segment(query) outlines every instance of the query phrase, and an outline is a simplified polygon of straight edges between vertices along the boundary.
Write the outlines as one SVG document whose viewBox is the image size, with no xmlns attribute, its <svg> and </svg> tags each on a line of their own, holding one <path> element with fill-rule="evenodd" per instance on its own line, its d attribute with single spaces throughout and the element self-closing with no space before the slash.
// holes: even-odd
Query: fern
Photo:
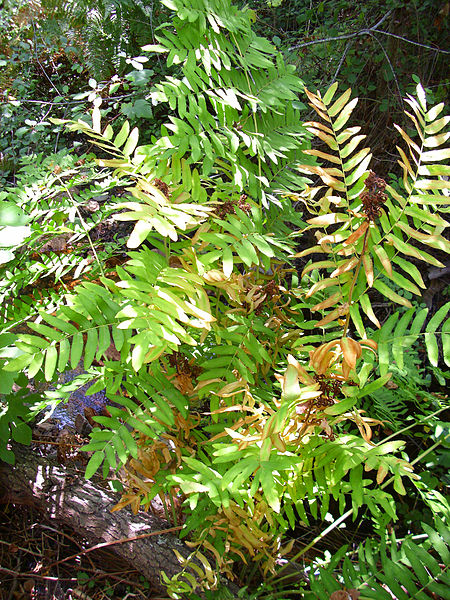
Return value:
<svg viewBox="0 0 450 600">
<path fill-rule="evenodd" d="M 267 204 L 266 194 L 284 186 L 286 169 L 299 157 L 298 150 L 303 147 L 306 132 L 299 122 L 299 109 L 304 106 L 297 101 L 297 95 L 303 86 L 295 74 L 295 67 L 284 63 L 280 53 L 267 40 L 252 33 L 250 25 L 255 16 L 250 9 L 239 10 L 227 3 L 198 1 L 194 6 L 189 2 L 177 1 L 164 2 L 175 14 L 173 21 L 174 31 L 163 27 L 156 36 L 158 44 L 144 47 L 144 50 L 167 53 L 167 65 L 179 65 L 180 77 L 167 77 L 158 84 L 152 94 L 153 103 L 167 103 L 177 114 L 163 127 L 162 136 L 154 145 L 143 148 L 148 157 L 190 156 L 193 162 L 202 162 L 203 175 L 207 175 L 218 165 L 226 178 L 230 178 L 240 190 L 246 189 L 249 194 Z M 289 181 L 289 188 L 301 186 L 303 179 L 293 172 Z"/>
<path fill-rule="evenodd" d="M 388 371 L 390 362 L 394 359 L 399 369 L 403 369 L 404 359 L 404 350 L 410 347 L 418 340 L 424 341 L 429 360 L 433 366 L 437 366 L 439 358 L 439 350 L 438 339 L 442 340 L 442 358 L 446 365 L 450 367 L 450 344 L 449 327 L 450 323 L 448 319 L 443 323 L 448 314 L 450 307 L 450 303 L 446 303 L 431 317 L 424 327 L 429 312 L 427 308 L 417 309 L 412 308 L 401 314 L 399 312 L 395 313 L 384 323 L 382 328 L 371 337 L 378 342 L 378 352 L 380 372 L 384 374 Z"/>
<path fill-rule="evenodd" d="M 172 110 L 159 140 L 141 146 L 139 130 L 126 122 L 119 128 L 104 124 L 101 108 L 95 105 L 88 121 L 68 122 L 69 129 L 82 132 L 108 156 L 97 162 L 113 172 L 112 179 L 126 188 L 126 196 L 115 203 L 116 219 L 134 222 L 126 258 L 109 273 L 81 283 L 50 310 L 29 316 L 27 328 L 5 339 L 4 372 L 55 382 L 57 374 L 81 364 L 86 372 L 75 381 L 46 393 L 54 405 L 74 387 L 93 380 L 89 393 L 104 389 L 112 405 L 107 416 L 98 416 L 86 451 L 91 453 L 86 475 L 123 467 L 128 484 L 118 508 L 130 504 L 135 511 L 158 495 L 165 501 L 182 491 L 190 508 L 185 531 L 196 532 L 201 548 L 212 550 L 221 569 L 230 569 L 229 557 L 261 559 L 263 572 L 274 571 L 282 537 L 300 519 L 325 518 L 335 501 L 342 513 L 349 504 L 354 517 L 366 507 L 378 525 L 397 518 L 393 496 L 383 488 L 392 482 L 395 493 L 406 494 L 405 481 L 418 479 L 409 463 L 401 457 L 403 442 L 372 442 L 372 427 L 381 423 L 361 410 L 363 399 L 380 391 L 389 379 L 388 366 L 391 354 L 401 364 L 404 347 L 422 336 L 435 363 L 441 338 L 447 358 L 445 306 L 429 320 L 392 287 L 418 292 L 421 281 L 401 256 L 414 252 L 427 262 L 430 256 L 415 243 L 447 248 L 442 232 L 446 223 L 429 201 L 417 207 L 412 198 L 436 188 L 406 171 L 405 198 L 367 173 L 371 151 L 357 148 L 362 139 L 354 128 L 345 128 L 354 103 L 348 91 L 334 102 L 335 85 L 322 97 L 308 93 L 310 100 L 326 123 L 299 124 L 299 104 L 284 110 L 285 101 L 294 103 L 302 85 L 271 44 L 251 32 L 251 10 L 237 11 L 226 1 L 185 3 L 181 0 L 166 0 L 174 15 L 173 28 L 163 25 L 151 50 L 167 53 L 167 62 L 178 70 L 151 89 L 152 99 Z M 324 254 L 324 260 L 307 265 L 301 279 L 291 267 L 296 241 L 306 228 L 316 229 L 317 244 L 301 252 Z M 409 310 L 380 326 L 372 309 L 373 290 L 401 303 Z M 326 185 L 300 191 L 304 176 L 291 168 L 304 149 L 301 171 L 320 176 Z M 293 200 L 302 200 L 314 215 L 306 221 L 294 211 Z M 414 104 L 423 120 L 435 128 L 437 115 Z M 330 150 L 307 149 L 310 134 L 320 138 Z M 378 344 L 381 355 L 380 376 L 373 375 Z M 366 318 L 380 329 L 368 340 Z M 334 167 L 317 167 L 316 159 L 328 160 Z"/>
<path fill-rule="evenodd" d="M 444 192 L 450 186 L 442 177 L 448 173 L 448 166 L 439 163 L 449 156 L 449 150 L 441 147 L 449 137 L 447 133 L 438 133 L 449 121 L 448 117 L 437 118 L 443 110 L 443 104 L 427 109 L 423 88 L 417 87 L 418 101 L 408 95 L 407 101 L 414 113 L 407 113 L 413 123 L 419 138 L 419 144 L 413 141 L 404 131 L 397 127 L 408 148 L 409 157 L 399 146 L 400 164 L 403 170 L 403 196 L 375 175 L 366 173 L 372 157 L 368 148 L 358 149 L 365 136 L 359 134 L 360 127 L 345 127 L 357 102 L 356 98 L 350 101 L 351 89 L 332 102 L 338 86 L 334 83 L 323 97 L 307 92 L 311 105 L 323 121 L 306 123 L 309 130 L 327 146 L 327 152 L 317 149 L 305 150 L 304 153 L 332 163 L 333 167 L 302 165 L 300 171 L 318 176 L 325 185 L 308 189 L 302 195 L 307 201 L 310 210 L 318 215 L 307 221 L 311 228 L 324 228 L 324 233 L 318 233 L 318 244 L 298 254 L 305 257 L 311 252 L 325 254 L 325 260 L 307 265 L 302 275 L 325 269 L 328 275 L 312 284 L 306 296 L 314 299 L 318 291 L 326 289 L 327 299 L 311 307 L 313 311 L 331 308 L 319 322 L 318 326 L 329 324 L 345 316 L 347 329 L 351 320 L 358 334 L 364 338 L 366 334 L 361 312 L 377 327 L 382 327 L 372 308 L 371 297 L 375 291 L 396 303 L 412 309 L 412 304 L 407 298 L 394 290 L 393 286 L 419 296 L 425 286 L 419 269 L 403 256 L 443 267 L 441 263 L 418 244 L 449 252 L 450 246 L 441 233 L 448 224 L 438 213 L 439 207 L 450 202 Z M 396 358 L 401 360 L 402 345 L 420 332 L 426 313 L 409 310 L 400 320 L 392 341 Z M 448 303 L 427 326 L 425 337 L 430 362 L 435 366 L 438 360 L 436 334 L 448 311 Z M 448 325 L 444 324 L 440 330 L 445 348 L 445 360 L 448 361 Z M 389 359 L 382 344 L 380 363 L 382 372 L 386 372 Z M 379 334 L 381 341 L 392 326 L 392 321 L 383 326 Z M 410 337 L 404 335 L 414 314 Z"/>
<path fill-rule="evenodd" d="M 396 540 L 395 533 L 391 534 L 389 542 L 383 541 L 380 546 L 370 539 L 359 547 L 357 557 L 352 559 L 352 553 L 346 553 L 337 575 L 336 568 L 319 568 L 317 573 L 310 572 L 310 591 L 305 593 L 305 598 L 327 600 L 340 590 L 359 592 L 361 597 L 379 600 L 389 600 L 393 597 L 399 600 L 414 598 L 426 600 L 432 594 L 443 599 L 449 599 L 450 579 L 448 568 L 450 557 L 450 539 L 446 525 L 436 518 L 436 530 L 423 522 L 426 541 L 418 545 L 410 538 L 405 539 L 401 544 Z M 341 550 L 331 562 L 340 561 L 343 554 Z"/>
</svg>

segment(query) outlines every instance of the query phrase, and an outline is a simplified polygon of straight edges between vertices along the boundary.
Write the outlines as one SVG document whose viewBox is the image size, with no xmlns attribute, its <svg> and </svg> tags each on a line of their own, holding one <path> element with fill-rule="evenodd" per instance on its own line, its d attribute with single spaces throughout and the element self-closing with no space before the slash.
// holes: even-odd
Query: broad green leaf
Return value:
<svg viewBox="0 0 450 600">
<path fill-rule="evenodd" d="M 333 125 L 335 131 L 339 131 L 347 122 L 350 117 L 353 110 L 358 102 L 358 98 L 354 98 L 354 99 L 350 101 L 340 113 L 339 116 Z"/>
<path fill-rule="evenodd" d="M 444 161 L 450 159 L 450 149 L 442 149 L 440 150 L 432 150 L 421 153 L 420 157 L 422 162 L 435 162 Z"/>
<path fill-rule="evenodd" d="M 384 269 L 389 277 L 392 277 L 392 267 L 391 263 L 383 246 L 379 245 L 374 245 L 373 247 L 373 251 L 380 261 Z"/>
<path fill-rule="evenodd" d="M 1 226 L 14 226 L 12 227 L 23 226 L 28 223 L 29 219 L 21 208 L 14 203 L 4 201 L 0 201 L 0 222 Z"/>
<path fill-rule="evenodd" d="M 54 341 L 59 341 L 64 338 L 63 334 L 47 326 L 42 323 L 29 322 L 28 325 L 29 328 L 46 337 Z"/>
<path fill-rule="evenodd" d="M 95 355 L 97 350 L 98 338 L 97 330 L 92 328 L 88 330 L 84 353 L 84 369 L 87 370 L 92 364 Z"/>
<path fill-rule="evenodd" d="M 366 156 L 351 174 L 351 175 L 346 178 L 346 183 L 347 187 L 351 186 L 359 180 L 359 178 L 363 176 L 366 172 L 372 158 L 372 154 L 371 153 Z"/>
<path fill-rule="evenodd" d="M 96 451 L 91 457 L 86 467 L 85 478 L 88 480 L 95 474 L 102 463 L 104 459 L 104 453 L 101 451 Z"/>
<path fill-rule="evenodd" d="M 433 135 L 433 134 L 437 133 L 443 129 L 450 121 L 450 116 L 446 116 L 439 119 L 433 123 L 431 123 L 425 127 L 425 133 Z"/>
<path fill-rule="evenodd" d="M 20 246 L 25 239 L 31 234 L 31 230 L 30 226 L 8 226 L 2 227 L 0 224 L 0 248 L 8 248 L 13 247 Z"/>
<path fill-rule="evenodd" d="M 408 206 L 404 209 L 406 214 L 423 222 L 438 226 L 446 227 L 450 224 L 442 218 L 439 214 L 434 213 L 421 209 L 416 206 Z"/>
<path fill-rule="evenodd" d="M 128 121 L 125 121 L 121 128 L 119 132 L 116 136 L 113 143 L 118 148 L 119 148 L 124 144 L 128 137 L 130 130 L 130 125 Z"/>
<path fill-rule="evenodd" d="M 82 355 L 84 344 L 83 340 L 83 336 L 80 331 L 73 336 L 71 348 L 71 368 L 74 369 L 78 366 Z"/>
<path fill-rule="evenodd" d="M 327 107 L 330 102 L 331 102 L 338 87 L 338 82 L 334 82 L 328 89 L 323 97 L 323 102 Z"/>
<path fill-rule="evenodd" d="M 106 325 L 99 327 L 98 331 L 99 337 L 98 346 L 96 354 L 96 360 L 100 360 L 105 352 L 109 347 L 111 343 L 110 333 L 109 330 L 109 326 Z"/>
<path fill-rule="evenodd" d="M 274 511 L 276 513 L 280 513 L 280 499 L 279 495 L 274 479 L 272 470 L 270 466 L 264 467 L 262 466 L 258 473 L 263 492 L 267 501 L 269 505 Z"/>
<path fill-rule="evenodd" d="M 325 408 L 324 413 L 328 415 L 333 415 L 333 416 L 345 413 L 349 410 L 355 405 L 357 401 L 356 397 L 349 397 L 341 401 L 336 402 L 333 406 Z"/>
<path fill-rule="evenodd" d="M 57 369 L 61 374 L 66 368 L 67 364 L 69 360 L 70 350 L 70 344 L 68 339 L 64 338 L 59 344 L 59 348 L 58 365 Z"/>
<path fill-rule="evenodd" d="M 46 353 L 45 364 L 45 368 L 44 372 L 46 381 L 50 381 L 53 376 L 55 371 L 58 358 L 57 348 L 53 345 L 48 347 Z"/>
<path fill-rule="evenodd" d="M 344 163 L 343 167 L 344 171 L 348 171 L 352 169 L 357 165 L 370 153 L 370 149 L 368 148 L 362 148 L 358 153 L 353 156 L 347 161 Z"/>
<path fill-rule="evenodd" d="M 11 425 L 11 435 L 14 441 L 26 445 L 30 445 L 32 438 L 32 430 L 26 423 L 22 422 L 17 425 Z"/>
<path fill-rule="evenodd" d="M 138 447 L 136 441 L 128 430 L 125 425 L 121 425 L 119 429 L 119 434 L 131 455 L 136 459 L 138 458 Z"/>
<path fill-rule="evenodd" d="M 441 307 L 433 316 L 430 320 L 426 327 L 426 332 L 435 332 L 443 320 L 448 314 L 450 310 L 450 302 L 448 302 Z"/>
<path fill-rule="evenodd" d="M 436 336 L 432 333 L 425 333 L 424 337 L 428 355 L 430 362 L 433 366 L 437 367 L 438 364 L 439 352 Z"/>
<path fill-rule="evenodd" d="M 114 435 L 111 439 L 111 443 L 112 443 L 116 451 L 118 457 L 122 464 L 126 463 L 128 459 L 128 453 L 121 438 L 117 435 Z"/>
<path fill-rule="evenodd" d="M 390 234 L 385 237 L 392 243 L 395 248 L 404 254 L 408 256 L 412 256 L 433 265 L 440 267 L 444 267 L 443 263 L 442 263 L 433 256 L 426 252 L 415 247 L 405 242 L 395 235 Z"/>
<path fill-rule="evenodd" d="M 70 323 L 52 315 L 41 311 L 39 313 L 42 319 L 52 326 L 59 330 L 71 335 L 77 332 L 77 328 Z"/>
<path fill-rule="evenodd" d="M 367 316 L 371 321 L 371 322 L 375 324 L 377 328 L 381 327 L 380 323 L 373 310 L 368 294 L 363 294 L 359 299 L 360 304 L 362 309 Z"/>
<path fill-rule="evenodd" d="M 442 339 L 443 355 L 445 364 L 450 367 L 450 319 L 449 319 L 443 323 L 441 338 Z"/>
<path fill-rule="evenodd" d="M 28 354 L 21 354 L 21 355 L 11 360 L 5 365 L 3 366 L 3 370 L 9 372 L 17 372 L 21 371 L 29 365 L 33 360 L 35 356 Z"/>
<path fill-rule="evenodd" d="M 45 357 L 45 353 L 37 353 L 28 368 L 28 377 L 31 379 L 35 377 L 35 376 L 40 370 Z"/>
<path fill-rule="evenodd" d="M 349 88 L 340 96 L 328 110 L 328 114 L 332 117 L 336 116 L 343 108 L 347 103 L 351 95 L 351 88 Z"/>
<path fill-rule="evenodd" d="M 129 156 L 133 153 L 137 145 L 139 138 L 139 130 L 136 126 L 131 132 L 129 135 L 124 147 L 122 151 L 123 151 L 124 156 L 128 157 Z"/>
<path fill-rule="evenodd" d="M 436 120 L 436 119 L 442 111 L 445 105 L 443 101 L 433 107 L 426 113 L 425 117 L 427 122 L 432 122 Z"/>
<path fill-rule="evenodd" d="M 384 375 L 376 379 L 370 383 L 366 385 L 358 392 L 357 397 L 361 398 L 371 394 L 383 386 L 387 383 L 391 377 L 391 373 L 385 373 Z"/>
<path fill-rule="evenodd" d="M 231 248 L 228 246 L 224 248 L 222 260 L 223 260 L 223 270 L 224 274 L 226 277 L 230 277 L 233 271 L 233 254 Z"/>
<path fill-rule="evenodd" d="M 411 302 L 405 298 L 401 296 L 395 292 L 379 279 L 375 279 L 373 287 L 376 289 L 383 295 L 387 298 L 398 304 L 405 306 L 408 308 L 412 308 Z"/>
</svg>

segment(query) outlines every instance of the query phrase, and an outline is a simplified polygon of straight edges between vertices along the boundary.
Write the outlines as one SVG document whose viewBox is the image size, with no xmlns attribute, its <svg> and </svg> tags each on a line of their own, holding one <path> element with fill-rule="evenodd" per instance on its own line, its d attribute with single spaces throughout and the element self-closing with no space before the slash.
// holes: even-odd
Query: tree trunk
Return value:
<svg viewBox="0 0 450 600">
<path fill-rule="evenodd" d="M 111 509 L 119 500 L 118 495 L 91 481 L 86 481 L 81 474 L 77 474 L 60 465 L 45 458 L 36 456 L 30 448 L 16 446 L 14 450 L 16 455 L 16 465 L 12 467 L 0 462 L 0 501 L 18 504 L 31 504 L 51 518 L 65 524 L 84 537 L 92 544 L 108 543 L 171 528 L 169 523 L 149 513 L 134 515 L 128 508 L 112 513 Z M 169 578 L 180 571 L 180 565 L 173 551 L 175 548 L 182 556 L 187 557 L 191 551 L 172 533 L 162 533 L 155 535 L 112 545 L 109 549 L 125 559 L 148 579 L 157 593 L 164 593 L 165 589 L 160 580 L 160 573 L 163 570 Z"/>
</svg>

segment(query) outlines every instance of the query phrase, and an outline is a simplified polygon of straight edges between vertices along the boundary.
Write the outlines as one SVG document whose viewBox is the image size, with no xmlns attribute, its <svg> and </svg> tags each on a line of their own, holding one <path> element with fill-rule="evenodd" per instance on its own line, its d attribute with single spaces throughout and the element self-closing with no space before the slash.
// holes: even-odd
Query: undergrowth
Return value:
<svg viewBox="0 0 450 600">
<path fill-rule="evenodd" d="M 143 51 L 167 54 L 167 66 L 175 69 L 150 90 L 153 105 L 169 105 L 170 112 L 158 138 L 140 144 L 139 128 L 108 124 L 97 101 L 88 119 L 62 122 L 72 132 L 82 132 L 102 154 L 94 171 L 88 159 L 63 154 L 24 167 L 17 190 L 4 191 L 0 207 L 10 220 L 3 227 L 2 273 L 3 313 L 0 362 L 5 407 L 0 417 L 0 458 L 13 463 L 9 439 L 27 443 L 32 438 L 28 421 L 49 404 L 55 405 L 88 380 L 93 382 L 89 394 L 104 389 L 111 403 L 108 416 L 98 416 L 88 444 L 87 479 L 100 470 L 105 478 L 122 472 L 120 508 L 147 509 L 157 495 L 176 521 L 176 505 L 183 502 L 183 534 L 201 565 L 181 559 L 181 573 L 166 584 L 173 599 L 218 587 L 220 574 L 234 579 L 237 564 L 253 564 L 264 584 L 254 598 L 269 594 L 269 584 L 293 563 L 305 576 L 287 595 L 302 591 L 307 597 L 336 599 L 360 590 L 363 597 L 407 597 L 405 590 L 425 599 L 427 590 L 439 594 L 449 579 L 446 572 L 448 505 L 445 495 L 422 476 L 421 461 L 448 447 L 448 430 L 439 419 L 448 404 L 445 396 L 427 391 L 416 371 L 419 359 L 442 371 L 450 363 L 449 302 L 432 312 L 420 303 L 424 266 L 441 267 L 450 245 L 445 237 L 449 168 L 444 103 L 429 107 L 421 84 L 405 101 L 414 136 L 397 127 L 401 140 L 398 149 L 402 176 L 400 191 L 370 170 L 372 156 L 360 128 L 348 125 L 357 102 L 349 89 L 339 94 L 337 82 L 322 94 L 309 91 L 270 41 L 254 34 L 252 10 L 237 11 L 228 1 L 163 0 L 174 16 Z M 375 534 L 357 550 L 344 548 L 319 566 L 303 563 L 309 550 L 350 517 L 367 519 Z M 422 527 L 433 544 L 405 539 L 399 547 L 392 529 L 398 522 L 398 497 L 415 492 L 436 518 Z M 117 237 L 108 244 L 96 242 L 92 232 L 111 212 L 118 223 L 133 223 L 125 255 Z M 54 384 L 59 374 L 81 363 L 85 372 L 69 384 L 26 398 L 27 382 Z M 428 428 L 433 443 L 412 458 L 403 433 Z M 332 520 L 305 548 L 296 548 L 295 528 Z M 39 301 L 23 289 L 52 275 L 52 283 Z M 39 243 L 67 235 L 63 249 L 39 251 Z M 375 306 L 381 300 L 394 308 L 390 317 L 382 320 Z M 319 119 L 302 122 L 303 97 Z M 85 210 L 92 200 L 99 205 L 93 215 Z M 301 273 L 294 268 L 296 258 L 305 261 Z M 385 568 L 377 574 L 378 555 Z M 108 203 L 97 200 L 108 191 Z"/>
</svg>

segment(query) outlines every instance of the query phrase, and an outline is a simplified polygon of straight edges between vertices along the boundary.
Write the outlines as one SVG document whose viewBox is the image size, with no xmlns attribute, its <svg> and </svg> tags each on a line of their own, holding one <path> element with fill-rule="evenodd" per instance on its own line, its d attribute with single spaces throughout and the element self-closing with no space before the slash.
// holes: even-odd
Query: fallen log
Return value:
<svg viewBox="0 0 450 600">
<path fill-rule="evenodd" d="M 15 446 L 16 463 L 14 467 L 0 462 L 0 502 L 31 505 L 44 513 L 48 517 L 68 526 L 93 544 L 105 543 L 112 546 L 109 549 L 126 560 L 149 580 L 155 592 L 162 594 L 165 589 L 160 580 L 161 570 L 170 578 L 181 571 L 181 567 L 173 551 L 175 548 L 185 559 L 192 551 L 170 531 L 174 530 L 167 521 L 148 513 L 139 513 L 135 516 L 130 510 L 126 509 L 111 513 L 111 509 L 119 501 L 119 496 L 92 481 L 86 481 L 81 472 L 77 473 L 49 459 L 36 455 L 30 448 Z"/>
</svg>

